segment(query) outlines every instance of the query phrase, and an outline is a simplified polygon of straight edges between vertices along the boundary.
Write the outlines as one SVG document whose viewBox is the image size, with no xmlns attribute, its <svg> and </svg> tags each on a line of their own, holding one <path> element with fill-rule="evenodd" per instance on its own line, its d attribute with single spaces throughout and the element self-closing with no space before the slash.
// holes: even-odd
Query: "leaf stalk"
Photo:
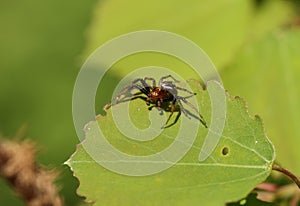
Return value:
<svg viewBox="0 0 300 206">
<path fill-rule="evenodd" d="M 300 189 L 300 179 L 298 177 L 288 170 L 279 166 L 280 165 L 274 164 L 273 163 L 272 169 L 280 172 L 284 174 L 293 180 Z"/>
</svg>

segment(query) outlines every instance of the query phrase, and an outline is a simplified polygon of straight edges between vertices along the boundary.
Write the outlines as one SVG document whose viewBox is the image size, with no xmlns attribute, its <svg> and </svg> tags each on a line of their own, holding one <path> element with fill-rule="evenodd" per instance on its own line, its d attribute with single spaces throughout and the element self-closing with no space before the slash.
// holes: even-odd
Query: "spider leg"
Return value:
<svg viewBox="0 0 300 206">
<path fill-rule="evenodd" d="M 138 89 L 139 90 L 143 93 L 147 91 L 143 91 L 143 88 L 141 86 L 132 84 L 128 86 L 121 90 L 121 92 L 114 98 L 118 101 L 119 100 L 121 96 L 126 94 L 126 93 L 130 92 L 134 89 Z"/>
<path fill-rule="evenodd" d="M 160 109 L 161 107 L 161 100 L 158 100 L 157 103 L 157 105 Z"/>
<path fill-rule="evenodd" d="M 159 81 L 159 85 L 163 84 L 161 83 L 164 82 L 165 79 L 170 78 L 174 80 L 174 82 L 178 83 L 181 82 L 177 80 L 171 75 L 166 75 L 168 76 L 161 77 Z"/>
<path fill-rule="evenodd" d="M 144 89 L 142 86 L 136 84 L 132 84 L 130 85 L 129 85 L 122 90 L 118 95 L 113 98 L 115 102 L 115 103 L 112 104 L 117 104 L 121 101 L 121 97 L 127 93 L 133 91 L 131 90 L 136 89 L 138 90 L 147 96 L 148 94 L 148 92 L 145 87 Z M 112 105 L 111 103 L 110 107 Z"/>
<path fill-rule="evenodd" d="M 149 107 L 150 103 L 150 99 L 149 96 L 146 100 L 146 105 L 148 105 Z"/>
<path fill-rule="evenodd" d="M 131 83 L 121 90 L 121 92 L 113 99 L 117 99 L 117 101 L 120 97 L 128 92 L 129 92 L 134 89 L 138 89 L 139 91 L 143 93 L 147 96 L 150 91 L 149 86 L 143 79 L 140 78 L 133 80 Z M 136 83 L 141 82 L 143 86 L 141 86 Z"/>
<path fill-rule="evenodd" d="M 207 128 L 208 127 L 206 121 L 205 122 L 204 118 L 194 105 L 192 104 L 187 100 L 186 99 L 186 98 L 178 96 L 177 95 L 178 104 L 182 106 L 180 106 L 182 110 L 183 107 L 183 113 L 187 116 L 185 112 L 186 112 L 182 105 L 180 101 L 182 100 L 182 101 L 195 111 L 196 111 L 200 118 L 200 122 Z"/>
<path fill-rule="evenodd" d="M 146 83 L 144 79 L 138 78 L 134 80 L 128 85 L 120 91 L 118 95 L 116 95 L 113 99 L 113 104 L 112 102 L 105 105 L 103 108 L 105 111 L 111 107 L 112 105 L 117 104 L 121 101 L 121 97 L 127 93 L 133 91 L 131 90 L 136 89 L 138 90 L 147 96 L 150 92 L 150 86 Z M 146 103 L 149 104 L 149 100 L 148 99 Z M 137 84 L 139 81 L 142 85 Z M 127 96 L 123 97 L 126 98 L 126 97 Z"/>
<path fill-rule="evenodd" d="M 147 90 L 143 88 L 139 85 L 130 85 L 126 87 L 118 94 L 118 95 L 113 98 L 113 101 L 105 105 L 104 104 L 103 110 L 106 111 L 113 105 L 115 105 L 123 101 L 128 101 L 125 96 L 121 101 L 122 94 L 123 95 L 124 95 L 128 92 L 129 92 L 134 89 L 136 89 L 140 90 L 143 94 L 147 95 L 148 94 Z M 146 99 L 146 102 L 148 105 L 147 101 Z"/>
<path fill-rule="evenodd" d="M 183 103 L 179 100 L 181 99 L 177 99 L 177 101 L 181 111 L 182 111 L 187 118 L 191 119 L 191 118 L 188 113 L 187 111 L 182 104 Z M 177 96 L 176 98 L 178 98 Z"/>
<path fill-rule="evenodd" d="M 150 92 L 150 86 L 146 83 L 145 79 L 139 78 L 138 78 L 132 81 L 132 83 L 133 85 L 139 82 L 141 82 L 144 88 L 147 92 Z"/>
<path fill-rule="evenodd" d="M 175 104 L 176 100 L 175 98 L 172 102 L 171 108 L 171 112 L 167 120 L 163 126 L 162 125 L 161 129 L 164 129 L 167 125 L 173 114 L 175 109 Z"/>
<path fill-rule="evenodd" d="M 158 114 L 163 115 L 163 109 L 160 107 L 158 107 L 154 105 L 150 106 L 148 108 L 149 112 L 150 111 L 154 108 L 156 108 L 160 113 Z"/>
<path fill-rule="evenodd" d="M 103 110 L 106 111 L 114 104 L 115 104 L 119 103 L 121 96 L 126 94 L 126 93 L 131 91 L 132 90 L 131 87 L 132 87 L 131 83 L 128 85 L 119 92 L 119 94 L 113 98 L 113 101 L 105 105 L 104 104 Z M 115 103 L 112 103 L 113 102 Z"/>
<path fill-rule="evenodd" d="M 184 91 L 191 94 L 195 95 L 197 94 L 184 88 L 178 87 L 176 85 L 176 89 L 179 90 Z"/>
<path fill-rule="evenodd" d="M 170 124 L 164 127 L 164 128 L 168 128 L 176 124 L 179 119 L 179 118 L 181 115 L 181 111 L 179 110 L 177 115 L 173 123 Z"/>
<path fill-rule="evenodd" d="M 139 90 L 147 96 L 150 91 L 149 85 L 146 83 L 144 79 L 138 78 L 134 80 L 121 91 L 116 97 L 117 99 L 120 98 L 120 97 L 128 92 L 129 92 L 134 89 L 138 89 Z M 136 83 L 141 82 L 142 86 L 141 86 Z"/>
<path fill-rule="evenodd" d="M 146 82 L 148 80 L 152 81 L 152 88 L 156 87 L 156 80 L 153 78 L 149 77 L 145 77 L 144 80 Z"/>
</svg>

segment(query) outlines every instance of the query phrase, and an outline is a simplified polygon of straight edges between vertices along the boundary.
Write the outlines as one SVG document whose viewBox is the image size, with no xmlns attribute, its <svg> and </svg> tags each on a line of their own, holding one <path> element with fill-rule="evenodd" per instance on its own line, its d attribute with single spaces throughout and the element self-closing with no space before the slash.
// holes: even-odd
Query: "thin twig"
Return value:
<svg viewBox="0 0 300 206">
<path fill-rule="evenodd" d="M 36 150 L 36 144 L 27 141 L 21 142 L 12 141 L 0 139 L 0 175 L 9 182 L 17 193 L 22 196 L 28 206 L 62 206 L 63 202 L 54 183 L 58 175 L 58 171 L 50 171 L 46 170 L 41 166 L 37 164 L 35 160 Z"/>
<path fill-rule="evenodd" d="M 296 184 L 300 189 L 300 181 L 298 177 L 296 176 L 291 172 L 284 168 L 283 168 L 276 164 L 275 163 L 272 167 L 272 169 L 280 172 L 286 175 L 292 179 Z"/>
</svg>

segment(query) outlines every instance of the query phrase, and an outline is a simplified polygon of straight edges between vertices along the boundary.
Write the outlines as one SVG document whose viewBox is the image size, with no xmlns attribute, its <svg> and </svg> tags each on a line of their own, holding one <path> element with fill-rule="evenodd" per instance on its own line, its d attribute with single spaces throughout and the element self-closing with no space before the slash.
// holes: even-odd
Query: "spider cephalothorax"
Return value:
<svg viewBox="0 0 300 206">
<path fill-rule="evenodd" d="M 196 94 L 184 88 L 178 86 L 175 84 L 180 82 L 171 75 L 168 75 L 160 78 L 158 86 L 156 86 L 156 82 L 154 78 L 148 77 L 143 78 L 138 78 L 134 80 L 119 93 L 115 98 L 117 103 L 121 102 L 121 97 L 127 93 L 135 89 L 139 90 L 142 93 L 146 95 L 146 105 L 155 104 L 161 110 L 161 104 L 165 102 L 171 102 L 171 112 L 166 122 L 162 128 L 165 128 L 174 112 L 176 103 L 177 102 L 180 108 L 180 111 L 184 113 L 190 119 L 189 112 L 183 106 L 182 102 L 183 102 L 198 113 L 200 118 L 201 123 L 206 127 L 207 127 L 206 123 L 204 119 L 195 106 L 189 102 L 186 98 L 178 95 L 178 90 L 186 92 L 192 95 Z M 113 103 L 110 103 L 104 106 L 105 110 L 109 108 Z M 151 85 L 147 84 L 147 81 L 151 81 L 153 83 Z M 168 78 L 172 79 L 174 81 L 167 81 Z"/>
</svg>

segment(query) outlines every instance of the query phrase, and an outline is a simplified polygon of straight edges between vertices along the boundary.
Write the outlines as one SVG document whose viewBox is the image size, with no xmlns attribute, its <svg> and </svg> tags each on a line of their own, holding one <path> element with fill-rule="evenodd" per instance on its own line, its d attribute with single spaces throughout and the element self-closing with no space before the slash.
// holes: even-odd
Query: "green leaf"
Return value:
<svg viewBox="0 0 300 206">
<path fill-rule="evenodd" d="M 252 0 L 247 0 L 241 1 L 237 0 L 229 1 L 225 0 L 209 1 L 201 0 L 187 1 L 175 1 L 169 0 L 161 1 L 157 0 L 147 1 L 130 0 L 126 1 L 114 0 L 109 1 L 100 1 L 98 6 L 95 10 L 95 15 L 91 26 L 88 32 L 89 36 L 89 41 L 86 49 L 85 56 L 89 55 L 93 51 L 100 45 L 113 38 L 126 33 L 141 30 L 160 30 L 172 32 L 186 37 L 193 41 L 203 49 L 212 59 L 218 68 L 220 69 L 234 58 L 236 52 L 243 43 L 247 33 L 253 9 Z M 124 74 L 122 70 L 117 70 L 120 77 Z M 146 58 L 148 65 L 154 61 Z M 135 62 L 144 62 L 144 58 Z M 182 67 L 173 67 L 179 71 Z M 156 61 L 161 61 L 159 57 Z M 128 72 L 125 66 L 126 73 Z"/>
<path fill-rule="evenodd" d="M 253 16 L 252 23 L 249 33 L 252 39 L 255 38 L 257 39 L 265 37 L 266 35 L 282 26 L 292 21 L 293 13 L 294 13 L 292 7 L 295 6 L 288 1 L 276 0 L 268 0 L 263 2 L 260 6 L 255 12 Z"/>
<path fill-rule="evenodd" d="M 225 70 L 221 74 L 225 87 L 229 89 L 233 94 L 243 94 L 248 101 L 250 109 L 259 113 L 264 119 L 268 135 L 274 144 L 277 152 L 277 160 L 281 165 L 297 174 L 300 174 L 300 165 L 298 164 L 300 155 L 299 144 L 300 146 L 300 130 L 299 126 L 300 116 L 300 97 L 299 93 L 300 83 L 300 57 L 300 28 L 296 29 L 275 32 L 267 36 L 253 45 L 245 47 L 238 57 L 236 63 L 232 66 Z"/>
<path fill-rule="evenodd" d="M 196 118 L 188 119 L 182 114 L 178 121 L 172 126 L 163 130 L 159 128 L 164 122 L 164 116 L 159 116 L 158 111 L 154 108 L 149 112 L 144 101 L 140 99 L 130 100 L 129 105 L 129 115 L 134 125 L 140 129 L 148 128 L 150 123 L 148 115 L 158 115 L 157 128 L 152 131 L 161 133 L 155 139 L 146 141 L 140 141 L 134 140 L 120 132 L 114 123 L 112 112 L 116 111 L 116 116 L 123 116 L 123 103 L 115 105 L 108 111 L 106 116 L 98 116 L 96 121 L 89 123 L 85 129 L 87 139 L 77 146 L 77 150 L 67 162 L 80 182 L 78 193 L 84 196 L 90 201 L 95 201 L 95 205 L 197 205 L 205 203 L 205 205 L 219 205 L 238 200 L 244 197 L 259 183 L 265 180 L 270 173 L 275 156 L 273 146 L 265 135 L 261 120 L 257 115 L 253 119 L 247 112 L 244 101 L 238 97 L 233 98 L 226 93 L 227 110 L 225 126 L 221 138 L 216 147 L 205 161 L 198 161 L 199 154 L 208 130 L 201 125 L 197 132 L 194 125 L 199 123 Z M 155 154 L 167 148 L 174 142 L 178 141 L 176 137 L 181 127 L 186 122 L 191 125 L 188 131 L 196 134 L 196 138 L 191 148 L 181 159 L 168 169 L 148 176 L 130 176 L 111 171 L 103 167 L 104 160 L 96 162 L 87 152 L 96 152 L 97 158 L 105 153 L 108 159 L 116 157 L 111 153 L 107 153 L 106 148 L 103 149 L 102 145 L 97 145 L 100 138 L 99 127 L 108 142 L 116 149 L 130 155 L 143 157 Z M 190 86 L 197 95 L 189 99 L 190 102 L 197 100 L 199 108 L 206 121 L 210 124 L 211 108 L 208 92 L 201 89 L 197 83 L 191 81 Z M 137 162 L 123 161 L 117 157 L 111 164 L 122 167 L 127 164 L 135 164 L 137 171 L 141 171 L 140 165 L 146 162 Z M 126 126 L 130 126 L 130 122 L 122 122 Z M 152 164 L 166 163 L 163 161 Z M 175 114 L 171 122 L 176 118 Z M 146 137 L 140 135 L 141 139 Z"/>
</svg>

